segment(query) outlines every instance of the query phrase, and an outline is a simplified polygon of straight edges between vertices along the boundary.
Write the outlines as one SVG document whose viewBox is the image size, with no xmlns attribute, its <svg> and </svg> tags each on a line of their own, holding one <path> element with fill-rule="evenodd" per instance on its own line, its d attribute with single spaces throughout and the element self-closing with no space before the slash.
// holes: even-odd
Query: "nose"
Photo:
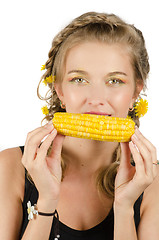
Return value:
<svg viewBox="0 0 159 240">
<path fill-rule="evenodd" d="M 107 99 L 105 91 L 104 92 L 103 88 L 99 87 L 96 86 L 96 87 L 89 89 L 89 93 L 87 99 L 89 105 L 96 106 L 101 105 L 105 105 L 106 101 L 106 97 Z"/>
<path fill-rule="evenodd" d="M 92 100 L 92 98 L 88 100 L 88 104 L 93 106 L 104 105 L 104 100 L 103 100 L 100 98 L 101 99 L 97 98 L 93 98 Z"/>
</svg>

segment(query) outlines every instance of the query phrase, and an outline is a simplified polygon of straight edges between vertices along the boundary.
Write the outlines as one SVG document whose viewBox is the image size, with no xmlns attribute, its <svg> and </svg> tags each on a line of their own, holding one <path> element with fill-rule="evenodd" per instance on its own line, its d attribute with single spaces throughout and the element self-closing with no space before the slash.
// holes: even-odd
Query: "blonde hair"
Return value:
<svg viewBox="0 0 159 240">
<path fill-rule="evenodd" d="M 145 42 L 141 31 L 139 30 L 133 25 L 128 24 L 121 19 L 117 16 L 113 14 L 109 14 L 92 12 L 89 12 L 82 15 L 75 19 L 59 33 L 54 37 L 51 48 L 48 55 L 49 58 L 45 64 L 45 72 L 41 78 L 38 86 L 37 93 L 39 98 L 46 101 L 48 105 L 49 112 L 45 118 L 48 121 L 52 119 L 55 112 L 60 111 L 66 111 L 60 107 L 60 101 L 54 88 L 54 83 L 48 83 L 49 90 L 44 98 L 39 94 L 39 87 L 41 82 L 47 77 L 51 75 L 56 76 L 56 81 L 61 82 L 63 78 L 63 68 L 68 52 L 72 47 L 85 41 L 96 41 L 103 42 L 109 44 L 124 44 L 124 48 L 126 46 L 130 54 L 131 63 L 134 71 L 134 77 L 136 84 L 142 84 L 146 90 L 146 80 L 148 76 L 149 70 L 149 64 L 147 51 L 145 46 Z M 105 169 L 101 169 L 101 170 L 97 178 L 97 184 L 100 190 L 106 193 L 110 198 L 114 197 L 114 182 L 117 170 L 120 160 L 120 146 L 119 144 L 114 153 L 112 160 L 112 164 Z M 134 120 L 139 127 L 139 119 L 135 115 L 134 110 L 128 113 Z M 63 175 L 64 177 L 64 169 L 67 167 L 63 158 L 62 163 Z"/>
</svg>

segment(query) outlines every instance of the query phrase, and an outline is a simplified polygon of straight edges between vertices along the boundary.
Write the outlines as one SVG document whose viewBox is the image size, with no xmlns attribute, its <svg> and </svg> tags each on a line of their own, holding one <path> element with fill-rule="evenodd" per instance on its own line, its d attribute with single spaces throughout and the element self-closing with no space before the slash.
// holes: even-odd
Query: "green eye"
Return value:
<svg viewBox="0 0 159 240">
<path fill-rule="evenodd" d="M 124 83 L 121 79 L 113 78 L 114 79 L 109 79 L 107 82 L 108 84 L 113 85 L 123 84 Z"/>
<path fill-rule="evenodd" d="M 79 83 L 79 84 L 83 83 L 87 83 L 88 82 L 84 79 L 79 77 L 80 78 L 77 77 L 72 79 L 71 78 L 71 82 Z"/>
</svg>

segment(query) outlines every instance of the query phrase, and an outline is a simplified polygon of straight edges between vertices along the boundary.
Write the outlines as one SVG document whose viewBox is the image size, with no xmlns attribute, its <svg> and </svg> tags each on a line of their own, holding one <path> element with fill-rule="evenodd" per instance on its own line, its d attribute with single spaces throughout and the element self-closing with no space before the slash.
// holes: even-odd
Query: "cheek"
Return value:
<svg viewBox="0 0 159 240">
<path fill-rule="evenodd" d="M 117 94 L 115 97 L 116 110 L 118 110 L 119 115 L 122 117 L 126 117 L 129 109 L 131 107 L 132 101 L 132 95 L 130 93 L 126 93 L 124 94 Z"/>
<path fill-rule="evenodd" d="M 75 106 L 79 105 L 77 104 L 80 103 L 81 99 L 81 93 L 78 89 L 78 92 L 75 87 L 66 86 L 63 92 L 64 92 L 64 101 L 67 106 L 73 106 L 71 107 Z"/>
<path fill-rule="evenodd" d="M 66 88 L 64 98 L 65 96 L 66 101 L 76 101 L 77 98 L 78 100 L 78 95 L 79 95 L 78 91 L 75 91 L 71 89 L 71 92 L 69 88 Z"/>
<path fill-rule="evenodd" d="M 129 95 L 131 94 L 122 94 L 120 95 L 116 95 L 116 100 L 121 103 L 125 105 L 127 105 L 128 103 L 128 106 L 131 101 L 132 97 L 132 96 Z"/>
</svg>

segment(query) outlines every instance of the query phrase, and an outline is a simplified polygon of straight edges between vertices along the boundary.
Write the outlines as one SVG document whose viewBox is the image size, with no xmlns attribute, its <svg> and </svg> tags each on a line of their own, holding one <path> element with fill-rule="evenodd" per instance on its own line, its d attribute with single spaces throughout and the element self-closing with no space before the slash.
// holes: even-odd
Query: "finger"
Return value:
<svg viewBox="0 0 159 240">
<path fill-rule="evenodd" d="M 55 139 L 54 139 L 52 148 L 50 153 L 50 157 L 53 158 L 59 159 L 60 161 L 61 157 L 62 146 L 65 136 L 58 134 L 57 135 Z"/>
<path fill-rule="evenodd" d="M 141 156 L 138 150 L 132 141 L 130 142 L 129 143 L 130 150 L 131 152 L 133 157 L 134 163 L 135 161 L 135 166 L 136 172 L 137 174 L 141 174 L 141 176 L 145 175 L 145 168 L 142 157 Z"/>
<path fill-rule="evenodd" d="M 138 128 L 137 127 L 135 133 L 139 139 L 143 141 L 143 142 L 147 147 L 147 148 L 151 154 L 152 158 L 151 156 L 152 160 L 150 161 L 155 162 L 157 162 L 157 152 L 155 147 L 149 140 L 145 138 Z"/>
<path fill-rule="evenodd" d="M 42 163 L 45 159 L 47 155 L 49 147 L 51 146 L 51 144 L 54 140 L 57 134 L 57 130 L 55 129 L 53 129 L 51 133 L 48 135 L 39 148 L 37 153 L 36 162 L 37 160 L 40 164 L 40 162 Z"/>
<path fill-rule="evenodd" d="M 149 150 L 147 145 L 149 144 L 147 142 L 142 135 L 137 133 L 137 131 L 135 131 L 135 133 L 132 137 L 132 141 L 134 142 L 137 147 L 143 159 L 144 164 L 147 175 L 153 174 L 152 173 L 153 166 L 152 161 L 152 156 L 150 151 Z"/>
<path fill-rule="evenodd" d="M 127 143 L 123 142 L 125 143 L 120 143 L 121 149 L 121 153 L 120 166 L 125 167 L 127 168 L 131 166 L 130 160 L 131 158 L 130 159 L 131 155 L 129 147 L 129 144 L 126 142 Z"/>
<path fill-rule="evenodd" d="M 50 123 L 53 123 L 51 121 L 49 122 L 43 126 L 37 128 L 32 131 L 29 132 L 27 136 L 26 143 L 28 142 L 31 137 L 35 135 L 39 132 L 44 128 L 46 128 L 51 125 L 54 125 Z"/>
<path fill-rule="evenodd" d="M 38 128 L 35 130 L 29 133 L 27 139 L 25 146 L 25 148 L 24 155 L 25 159 L 30 161 L 34 160 L 35 155 L 37 152 L 37 150 L 43 138 L 47 136 L 53 129 L 54 128 L 52 124 L 49 123 L 43 127 L 39 128 Z M 28 156 L 30 157 L 27 157 Z"/>
</svg>

